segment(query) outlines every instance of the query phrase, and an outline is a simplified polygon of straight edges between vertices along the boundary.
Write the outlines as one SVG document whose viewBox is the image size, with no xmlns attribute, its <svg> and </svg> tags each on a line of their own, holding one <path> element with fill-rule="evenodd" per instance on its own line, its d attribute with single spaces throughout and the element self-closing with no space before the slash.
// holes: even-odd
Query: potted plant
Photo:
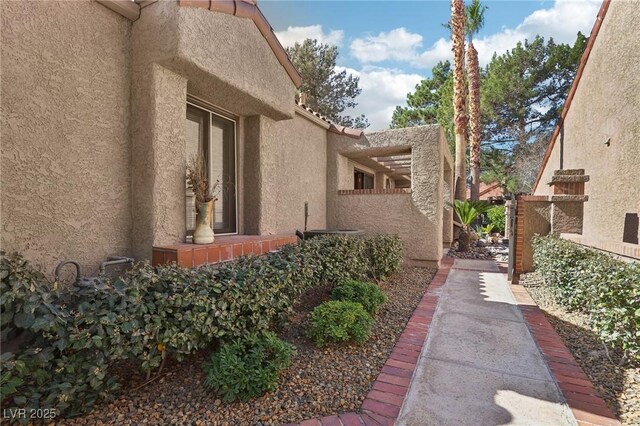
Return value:
<svg viewBox="0 0 640 426">
<path fill-rule="evenodd" d="M 199 154 L 191 159 L 187 167 L 187 183 L 189 187 L 193 192 L 195 197 L 196 219 L 196 228 L 193 235 L 193 243 L 198 244 L 206 244 L 214 242 L 215 237 L 214 232 L 211 226 L 214 204 L 217 199 L 216 197 L 220 189 L 220 182 L 216 181 L 212 186 L 207 175 L 206 164 L 203 155 Z"/>
<path fill-rule="evenodd" d="M 454 200 L 454 204 L 452 204 L 453 209 L 463 226 L 458 240 L 459 242 L 459 251 L 465 252 L 469 250 L 470 230 L 471 225 L 479 215 L 486 212 L 490 206 L 489 204 L 484 201 L 472 201 L 468 200 L 464 201 L 458 200 Z"/>
</svg>

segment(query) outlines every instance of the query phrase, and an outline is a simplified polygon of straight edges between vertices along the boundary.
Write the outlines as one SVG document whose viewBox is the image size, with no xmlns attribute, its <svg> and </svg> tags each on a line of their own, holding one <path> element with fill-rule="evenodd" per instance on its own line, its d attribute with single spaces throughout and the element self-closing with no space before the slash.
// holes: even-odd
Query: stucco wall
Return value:
<svg viewBox="0 0 640 426">
<path fill-rule="evenodd" d="M 186 234 L 185 209 L 185 183 L 186 151 L 185 134 L 187 79 L 157 64 L 151 64 L 147 67 L 137 68 L 134 77 L 136 83 L 133 90 L 132 105 L 134 110 L 132 128 L 132 162 L 133 170 L 132 183 L 133 195 L 132 199 L 133 217 L 132 248 L 135 257 L 142 260 L 151 258 L 152 247 L 183 242 Z"/>
<path fill-rule="evenodd" d="M 131 22 L 97 3 L 83 2 L 24 2 L 2 1 L 0 5 L 2 17 L 1 52 L 2 167 L 1 208 L 2 223 L 1 240 L 2 250 L 21 252 L 50 274 L 61 259 L 78 259 L 88 275 L 96 271 L 99 262 L 109 255 L 130 255 L 131 208 L 129 132 L 130 64 L 129 46 Z"/>
<path fill-rule="evenodd" d="M 412 194 L 395 194 L 351 195 L 338 195 L 339 199 L 334 204 L 333 211 L 335 222 L 330 226 L 343 229 L 361 229 L 368 233 L 382 233 L 394 235 L 400 235 L 403 241 L 403 246 L 407 259 L 420 263 L 426 261 L 430 263 L 436 263 L 438 254 L 435 248 L 436 240 L 435 235 L 426 234 L 433 225 L 416 206 L 412 198 Z M 442 257 L 441 250 L 439 256 Z"/>
<path fill-rule="evenodd" d="M 292 120 L 274 121 L 265 117 L 247 119 L 246 129 L 245 196 L 246 209 L 245 224 L 247 232 L 259 234 L 293 233 L 296 229 L 304 230 L 304 201 L 309 203 L 308 229 L 326 228 L 326 202 L 327 132 L 325 128 L 309 120 L 302 113 L 297 113 Z"/>
<path fill-rule="evenodd" d="M 248 116 L 262 114 L 277 120 L 291 118 L 294 113 L 295 86 L 252 20 L 237 17 L 200 8 L 178 7 L 176 2 L 163 2 L 171 4 L 158 6 L 177 11 L 178 42 L 174 57 L 165 65 L 170 68 L 178 68 L 179 72 L 189 75 L 191 89 L 202 93 L 211 102 L 239 115 Z"/>
<path fill-rule="evenodd" d="M 640 1 L 612 1 L 588 60 L 564 124 L 564 169 L 574 169 L 583 168 L 590 179 L 585 185 L 585 193 L 590 198 L 584 205 L 583 241 L 605 240 L 622 242 L 625 213 L 640 213 L 640 187 L 638 183 L 638 172 L 640 164 L 640 120 L 637 115 L 640 110 L 640 75 L 637 66 L 640 61 L 640 45 L 636 36 L 631 35 L 640 33 Z M 550 189 L 548 185 L 554 170 L 560 168 L 560 138 L 558 137 L 539 184 L 535 191 L 536 195 L 549 194 Z M 605 144 L 610 139 L 609 146 Z"/>
<path fill-rule="evenodd" d="M 261 231 L 257 212 L 271 205 L 251 197 L 273 178 L 271 174 L 264 174 L 267 180 L 262 183 L 260 169 L 245 171 L 245 164 L 251 164 L 251 156 L 260 158 L 270 153 L 270 136 L 262 133 L 269 130 L 266 121 L 293 118 L 295 86 L 252 21 L 199 8 L 179 7 L 177 2 L 156 2 L 143 9 L 141 18 L 134 23 L 132 32 L 134 120 L 132 124 L 133 165 L 136 172 L 133 178 L 134 254 L 140 258 L 150 258 L 152 246 L 168 245 L 183 242 L 185 233 L 184 205 L 185 141 L 185 112 L 187 95 L 195 96 L 203 101 L 238 117 L 237 140 L 237 187 L 239 204 L 239 232 Z M 279 212 L 274 210 L 260 217 L 272 217 Z M 256 186 L 245 186 L 245 177 Z M 247 200 L 249 209 L 243 207 L 242 200 Z M 277 142 L 273 147 L 282 148 Z"/>
<path fill-rule="evenodd" d="M 421 265 L 433 265 L 440 261 L 443 251 L 443 235 L 448 235 L 443 229 L 444 216 L 451 213 L 444 208 L 444 172 L 446 167 L 451 168 L 451 157 L 442 130 L 439 126 L 422 126 L 411 128 L 381 131 L 367 134 L 359 139 L 329 133 L 327 181 L 327 221 L 330 228 L 359 228 L 371 233 L 378 232 L 399 233 L 405 245 L 405 257 L 413 263 Z M 352 189 L 353 171 L 349 163 L 368 156 L 391 155 L 411 148 L 412 172 L 412 194 L 392 194 L 338 195 L 338 189 Z"/>
</svg>

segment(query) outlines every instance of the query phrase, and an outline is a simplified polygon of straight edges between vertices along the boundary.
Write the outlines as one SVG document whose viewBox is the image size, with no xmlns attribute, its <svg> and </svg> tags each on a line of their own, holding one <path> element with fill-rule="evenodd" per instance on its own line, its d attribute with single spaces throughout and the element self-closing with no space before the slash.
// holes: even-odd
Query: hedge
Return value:
<svg viewBox="0 0 640 426">
<path fill-rule="evenodd" d="M 626 358 L 640 363 L 640 262 L 626 262 L 616 259 L 609 255 L 554 236 L 535 237 L 533 243 L 535 268 L 542 276 L 546 285 L 550 287 L 560 303 L 569 309 L 582 312 L 588 315 L 593 329 L 605 343 L 611 347 L 621 349 Z"/>
<path fill-rule="evenodd" d="M 135 363 L 148 374 L 160 367 L 169 355 L 179 360 L 213 343 L 245 338 L 270 329 L 289 314 L 298 296 L 312 286 L 352 279 L 377 278 L 398 269 L 401 259 L 399 238 L 390 236 L 363 238 L 329 236 L 315 238 L 300 244 L 285 246 L 280 251 L 260 257 L 245 257 L 217 266 L 187 269 L 172 265 L 157 267 L 142 263 L 117 279 L 99 278 L 94 287 L 61 290 L 17 254 L 1 257 L 0 301 L 3 338 L 11 339 L 19 336 L 22 344 L 17 354 L 3 353 L 0 379 L 2 408 L 56 408 L 58 415 L 73 416 L 90 410 L 95 403 L 112 397 L 119 385 L 107 368 L 124 360 Z"/>
</svg>

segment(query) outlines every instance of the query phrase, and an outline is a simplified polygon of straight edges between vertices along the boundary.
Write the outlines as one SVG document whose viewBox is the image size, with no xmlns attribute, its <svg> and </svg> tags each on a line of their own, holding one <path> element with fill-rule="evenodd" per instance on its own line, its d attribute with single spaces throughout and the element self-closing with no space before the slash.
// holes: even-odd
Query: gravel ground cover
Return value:
<svg viewBox="0 0 640 426">
<path fill-rule="evenodd" d="M 305 336 L 308 313 L 323 301 L 330 298 L 330 287 L 313 289 L 303 297 L 288 325 L 281 330 L 280 337 L 296 346 L 297 352 L 290 367 L 281 374 L 278 390 L 247 402 L 225 403 L 203 386 L 203 365 L 207 362 L 210 351 L 203 351 L 180 363 L 169 363 L 157 379 L 143 386 L 145 378 L 125 369 L 120 374 L 127 379 L 117 399 L 99 406 L 91 413 L 82 417 L 63 421 L 58 424 L 89 425 L 178 424 L 183 425 L 269 425 L 296 422 L 313 417 L 358 410 L 420 299 L 426 290 L 435 272 L 429 269 L 404 267 L 379 286 L 389 298 L 376 317 L 372 335 L 363 345 L 329 346 L 319 349 L 312 345 Z"/>
<path fill-rule="evenodd" d="M 470 243 L 470 250 L 466 252 L 461 252 L 454 249 L 449 249 L 448 256 L 450 257 L 466 259 L 474 259 L 483 260 L 496 259 L 500 261 L 505 261 L 507 260 L 502 258 L 508 255 L 508 246 L 503 244 L 498 243 L 494 244 L 486 243 L 483 241 L 474 241 Z"/>
<path fill-rule="evenodd" d="M 619 366 L 621 354 L 611 350 L 607 351 L 596 334 L 592 332 L 588 324 L 588 316 L 578 312 L 569 312 L 557 303 L 549 289 L 543 286 L 541 277 L 535 272 L 521 276 L 520 283 L 526 287 L 531 296 L 541 308 L 578 363 L 589 377 L 610 408 L 614 411 L 624 425 L 640 425 L 640 365 L 627 365 Z"/>
</svg>

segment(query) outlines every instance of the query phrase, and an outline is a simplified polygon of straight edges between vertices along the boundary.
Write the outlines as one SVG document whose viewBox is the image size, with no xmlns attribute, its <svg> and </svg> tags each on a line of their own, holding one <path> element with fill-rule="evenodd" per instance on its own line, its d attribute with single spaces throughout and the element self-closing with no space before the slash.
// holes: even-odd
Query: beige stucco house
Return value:
<svg viewBox="0 0 640 426">
<path fill-rule="evenodd" d="M 559 122 L 546 153 L 531 195 L 518 199 L 518 229 L 520 239 L 516 248 L 517 252 L 516 272 L 526 272 L 532 269 L 532 251 L 530 240 L 534 234 L 554 233 L 582 244 L 609 252 L 629 260 L 640 260 L 640 254 L 638 217 L 640 213 L 640 75 L 638 67 L 640 60 L 640 2 L 604 0 Z"/>
<path fill-rule="evenodd" d="M 368 134 L 334 125 L 294 100 L 301 79 L 255 3 L 249 0 L 88 1 L 1 2 L 2 34 L 1 90 L 2 126 L 1 246 L 4 251 L 18 251 L 50 273 L 62 259 L 77 259 L 90 275 L 107 256 L 123 255 L 159 263 L 175 260 L 186 267 L 226 260 L 242 254 L 265 252 L 295 239 L 294 231 L 305 226 L 304 204 L 308 203 L 308 228 L 356 228 L 371 232 L 390 232 L 402 235 L 408 260 L 420 265 L 438 263 L 445 243 L 451 242 L 451 212 L 444 203 L 451 198 L 451 157 L 440 128 L 430 126 Z M 189 244 L 189 231 L 194 226 L 193 200 L 185 185 L 186 160 L 199 151 L 206 153 L 210 175 L 228 184 L 216 205 L 213 227 L 218 235 L 214 244 L 207 247 Z"/>
</svg>

